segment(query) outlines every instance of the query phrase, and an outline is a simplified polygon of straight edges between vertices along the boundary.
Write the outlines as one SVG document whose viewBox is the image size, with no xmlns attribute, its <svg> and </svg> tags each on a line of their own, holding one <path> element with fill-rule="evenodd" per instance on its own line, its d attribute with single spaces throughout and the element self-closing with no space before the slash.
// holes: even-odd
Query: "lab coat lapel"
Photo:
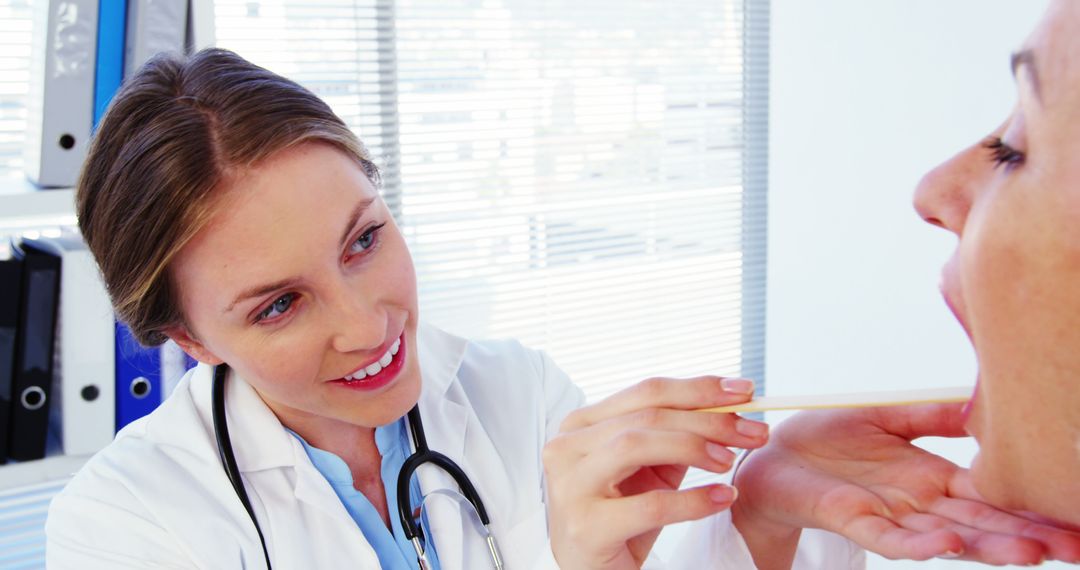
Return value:
<svg viewBox="0 0 1080 570">
<path fill-rule="evenodd" d="M 457 494 L 459 488 L 451 476 L 441 469 L 427 463 L 418 469 L 417 474 L 422 494 L 432 498 L 426 502 L 426 513 L 428 524 L 428 540 L 434 542 L 442 570 L 456 570 L 465 568 L 464 561 L 464 532 L 473 532 L 472 529 L 463 528 L 468 514 L 463 512 L 460 505 L 446 497 L 437 496 L 442 492 L 447 491 Z M 459 405 L 451 403 L 438 412 L 425 414 L 425 426 L 431 448 L 442 453 L 459 465 L 462 461 L 460 449 L 455 453 L 440 437 L 432 437 L 435 427 L 446 428 L 461 433 L 465 426 L 466 413 Z"/>
<path fill-rule="evenodd" d="M 466 434 L 469 413 L 465 406 L 453 398 L 448 392 L 455 379 L 467 346 L 467 341 L 434 329 L 422 327 L 420 331 L 420 360 L 423 383 L 419 405 L 429 447 L 460 465 L 464 464 Z M 455 502 L 443 497 L 436 497 L 427 503 L 426 513 L 429 525 L 428 539 L 434 542 L 442 570 L 456 570 L 465 568 L 464 532 L 476 532 L 469 528 L 463 528 L 467 516 Z M 459 494 L 459 489 L 452 477 L 440 468 L 426 464 L 418 469 L 417 474 L 422 494 L 427 497 L 444 490 Z"/>
<path fill-rule="evenodd" d="M 342 559 L 355 560 L 357 568 L 376 568 L 380 566 L 377 556 L 326 479 L 309 460 L 301 444 L 286 431 L 277 418 L 253 388 L 231 370 L 226 390 L 226 415 L 238 467 L 248 482 L 248 491 L 251 495 L 256 488 L 249 481 L 264 475 L 260 472 L 281 469 L 292 469 L 295 477 L 292 493 L 296 500 L 318 510 L 328 517 L 329 523 L 325 528 L 340 535 L 339 541 L 325 535 L 319 538 L 335 542 L 335 551 Z M 202 410 L 211 410 L 212 367 L 201 365 L 208 369 L 198 371 L 193 381 L 203 385 L 192 393 Z M 282 511 L 267 512 L 272 524 L 264 525 L 267 543 L 292 540 L 272 535 L 277 526 L 272 520 L 282 516 L 295 519 L 298 513 Z M 289 504 L 282 496 L 272 497 L 273 489 L 264 487 L 260 490 L 266 497 L 256 494 L 252 501 L 263 501 L 269 510 L 270 505 Z"/>
</svg>

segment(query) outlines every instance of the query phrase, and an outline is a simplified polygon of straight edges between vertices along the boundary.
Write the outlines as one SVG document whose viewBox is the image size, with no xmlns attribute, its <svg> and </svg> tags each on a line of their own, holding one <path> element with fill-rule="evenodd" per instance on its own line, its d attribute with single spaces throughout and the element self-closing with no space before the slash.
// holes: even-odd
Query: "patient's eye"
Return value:
<svg viewBox="0 0 1080 570">
<path fill-rule="evenodd" d="M 983 142 L 983 147 L 989 151 L 991 161 L 998 167 L 1004 165 L 1007 169 L 1011 169 L 1023 164 L 1026 155 L 1007 144 L 999 137 L 992 137 Z"/>
</svg>

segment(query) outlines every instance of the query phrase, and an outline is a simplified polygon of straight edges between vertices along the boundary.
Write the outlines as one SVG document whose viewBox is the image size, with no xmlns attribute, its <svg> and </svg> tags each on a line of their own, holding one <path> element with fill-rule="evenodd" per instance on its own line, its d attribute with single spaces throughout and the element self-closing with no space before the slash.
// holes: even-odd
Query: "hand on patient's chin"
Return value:
<svg viewBox="0 0 1080 570">
<path fill-rule="evenodd" d="M 740 466 L 736 481 L 741 498 L 733 514 L 737 526 L 745 519 L 749 531 L 762 527 L 774 533 L 785 527 L 820 528 L 841 534 L 867 549 L 893 559 L 963 558 L 990 564 L 1035 564 L 1045 559 L 1080 560 L 1080 536 L 989 506 L 974 489 L 968 471 L 911 444 L 914 439 L 925 436 L 964 437 L 959 405 L 931 405 L 799 413 L 775 428 L 769 445 L 751 454 Z M 776 555 L 767 546 L 754 552 L 755 538 L 744 536 L 755 557 Z"/>
</svg>

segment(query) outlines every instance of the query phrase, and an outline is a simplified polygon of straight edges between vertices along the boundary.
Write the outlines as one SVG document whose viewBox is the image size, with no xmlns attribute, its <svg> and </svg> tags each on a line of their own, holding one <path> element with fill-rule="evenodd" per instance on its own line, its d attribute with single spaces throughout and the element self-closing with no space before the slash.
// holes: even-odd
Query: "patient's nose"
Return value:
<svg viewBox="0 0 1080 570">
<path fill-rule="evenodd" d="M 919 215 L 927 222 L 948 230 L 958 235 L 962 233 L 972 202 L 973 192 L 980 178 L 988 169 L 990 162 L 981 158 L 981 145 L 974 145 L 951 158 L 924 175 L 917 186 L 914 197 L 914 206 Z"/>
</svg>

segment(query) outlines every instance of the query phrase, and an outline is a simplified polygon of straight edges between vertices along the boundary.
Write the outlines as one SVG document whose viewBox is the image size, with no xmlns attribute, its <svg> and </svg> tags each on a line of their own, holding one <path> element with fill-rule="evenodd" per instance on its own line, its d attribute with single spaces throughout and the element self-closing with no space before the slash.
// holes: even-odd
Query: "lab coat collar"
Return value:
<svg viewBox="0 0 1080 570">
<path fill-rule="evenodd" d="M 251 386 L 230 369 L 229 380 L 226 385 L 226 419 L 238 468 L 242 473 L 296 465 L 292 439 L 279 420 Z M 200 363 L 192 378 L 191 385 L 192 396 L 198 408 L 204 411 L 204 422 L 213 435 L 212 414 L 212 392 L 214 367 Z"/>
<path fill-rule="evenodd" d="M 418 330 L 419 358 L 422 380 L 420 407 L 430 446 L 457 461 L 461 461 L 466 434 L 467 411 L 459 398 L 448 396 L 464 357 L 468 341 L 435 328 L 421 324 Z M 228 424 L 238 467 L 243 472 L 294 466 L 304 455 L 302 447 L 288 433 L 278 419 L 253 388 L 230 369 L 230 379 L 226 387 L 226 405 Z M 192 391 L 200 409 L 208 411 L 206 420 L 210 420 L 213 367 L 201 363 L 192 380 Z"/>
</svg>

